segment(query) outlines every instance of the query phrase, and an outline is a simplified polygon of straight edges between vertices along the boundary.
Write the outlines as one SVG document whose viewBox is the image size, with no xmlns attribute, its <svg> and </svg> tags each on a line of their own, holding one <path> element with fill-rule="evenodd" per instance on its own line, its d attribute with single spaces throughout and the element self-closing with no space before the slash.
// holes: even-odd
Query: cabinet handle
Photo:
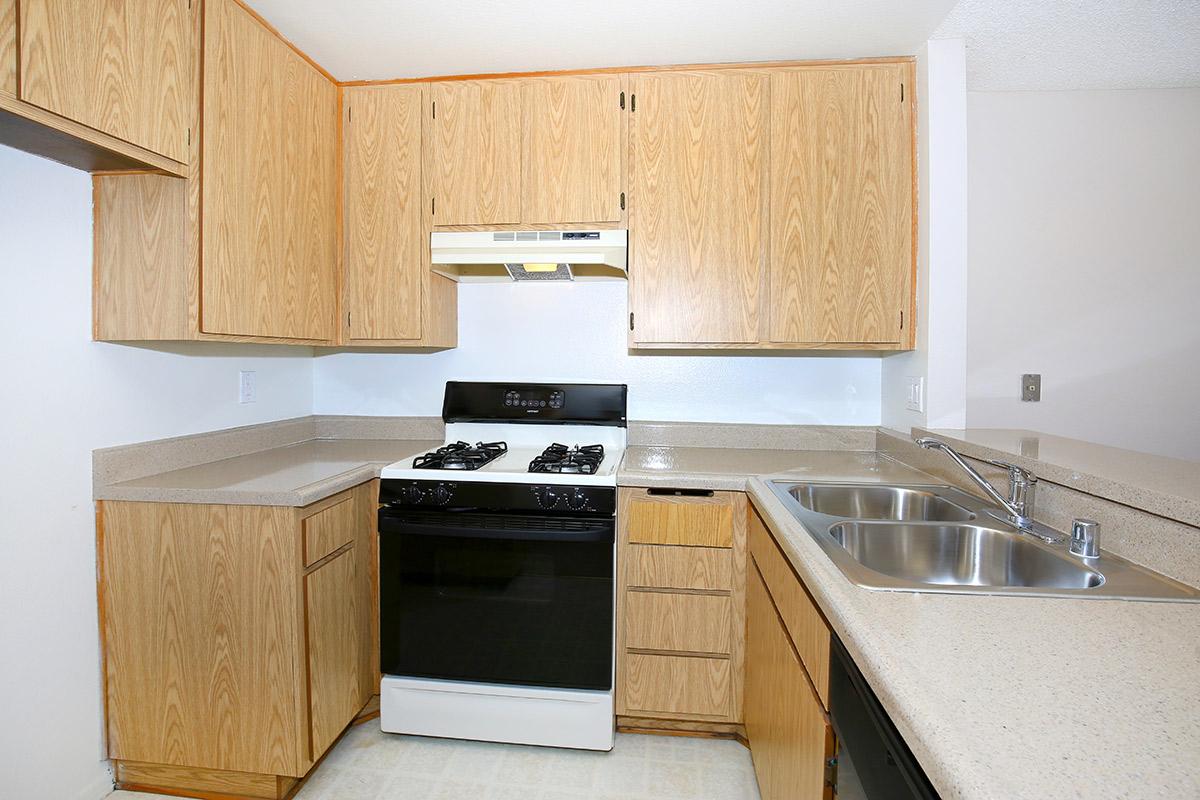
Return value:
<svg viewBox="0 0 1200 800">
<path fill-rule="evenodd" d="M 699 497 L 714 497 L 714 490 L 674 488 L 649 488 L 646 495 L 653 496 Z"/>
</svg>

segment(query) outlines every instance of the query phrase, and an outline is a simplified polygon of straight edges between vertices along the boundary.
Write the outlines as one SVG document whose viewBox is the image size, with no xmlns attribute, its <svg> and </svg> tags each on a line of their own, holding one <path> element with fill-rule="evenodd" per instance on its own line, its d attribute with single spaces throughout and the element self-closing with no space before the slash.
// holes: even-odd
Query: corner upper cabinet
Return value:
<svg viewBox="0 0 1200 800">
<path fill-rule="evenodd" d="M 765 213 L 766 166 L 767 78 L 763 72 L 744 69 L 642 74 L 635 79 L 630 118 L 630 345 L 752 345 L 760 340 L 759 324 L 767 237 Z"/>
<path fill-rule="evenodd" d="M 188 0 L 139 0 L 80 2 L 76 0 L 0 0 L 0 92 L 12 93 L 13 78 L 18 75 L 20 100 L 181 163 L 188 160 L 188 105 L 193 94 L 190 73 L 192 58 L 191 18 Z M 19 53 L 19 72 L 9 68 L 14 53 Z M 13 23 L 19 19 L 19 37 L 13 37 Z"/>
<path fill-rule="evenodd" d="M 769 342 L 823 345 L 855 344 L 909 347 L 913 346 L 912 296 L 914 267 L 912 63 L 902 63 L 773 69 L 770 81 L 770 188 L 771 198 Z"/>
<path fill-rule="evenodd" d="M 505 80 L 436 82 L 430 85 L 430 209 L 434 225 L 488 225 L 521 222 L 521 82 Z"/>
<path fill-rule="evenodd" d="M 374 344 L 451 347 L 457 342 L 457 283 L 430 270 L 428 227 L 423 197 L 421 148 L 423 123 L 427 118 L 426 89 L 419 84 L 346 88 L 343 95 L 344 199 L 345 340 L 349 345 Z"/>
<path fill-rule="evenodd" d="M 338 98 L 336 85 L 234 0 L 206 0 L 203 117 L 201 333 L 328 342 L 335 340 L 335 304 Z"/>
<path fill-rule="evenodd" d="M 625 105 L 624 78 L 607 74 L 595 76 L 532 78 L 522 81 L 524 161 L 521 201 L 521 222 L 531 224 L 576 223 L 616 223 L 623 218 L 622 160 Z"/>
</svg>

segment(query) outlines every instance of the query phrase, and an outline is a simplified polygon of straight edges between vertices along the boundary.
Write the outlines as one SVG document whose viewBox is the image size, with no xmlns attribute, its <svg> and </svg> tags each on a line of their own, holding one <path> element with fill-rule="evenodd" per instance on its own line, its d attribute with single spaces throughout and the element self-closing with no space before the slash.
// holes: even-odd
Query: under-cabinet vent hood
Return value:
<svg viewBox="0 0 1200 800">
<path fill-rule="evenodd" d="M 431 237 L 431 261 L 435 272 L 460 281 L 566 280 L 619 280 L 627 278 L 627 230 L 574 230 L 570 231 L 514 231 L 432 232 Z"/>
</svg>

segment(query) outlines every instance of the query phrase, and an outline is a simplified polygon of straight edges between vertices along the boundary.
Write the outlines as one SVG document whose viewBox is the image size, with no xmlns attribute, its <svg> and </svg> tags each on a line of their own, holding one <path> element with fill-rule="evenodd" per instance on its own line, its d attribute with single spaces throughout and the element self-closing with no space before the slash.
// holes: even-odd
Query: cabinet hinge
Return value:
<svg viewBox="0 0 1200 800">
<path fill-rule="evenodd" d="M 436 120 L 436 101 L 432 101 L 432 118 Z"/>
<path fill-rule="evenodd" d="M 629 327 L 630 331 L 634 331 L 634 313 L 630 311 L 629 318 Z"/>
<path fill-rule="evenodd" d="M 624 110 L 626 106 L 625 101 L 625 93 L 626 92 L 622 91 L 619 96 L 619 106 L 621 110 Z"/>
<path fill-rule="evenodd" d="M 625 193 L 621 191 L 619 200 L 620 208 L 621 210 L 625 210 L 626 206 L 626 202 Z"/>
<path fill-rule="evenodd" d="M 838 785 L 838 760 L 836 756 L 825 760 L 825 785 L 836 788 Z"/>
<path fill-rule="evenodd" d="M 631 113 L 636 111 L 636 94 L 631 94 L 630 101 L 630 107 Z"/>
</svg>

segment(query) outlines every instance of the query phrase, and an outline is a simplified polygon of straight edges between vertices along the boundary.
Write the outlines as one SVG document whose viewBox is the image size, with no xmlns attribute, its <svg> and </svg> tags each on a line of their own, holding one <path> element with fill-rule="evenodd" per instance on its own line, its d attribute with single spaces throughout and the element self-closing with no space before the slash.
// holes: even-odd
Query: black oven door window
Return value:
<svg viewBox="0 0 1200 800">
<path fill-rule="evenodd" d="M 393 675 L 545 687 L 606 690 L 612 688 L 613 620 L 613 518 L 598 519 L 466 513 L 385 512 L 381 516 L 380 559 L 380 632 L 382 673 Z"/>
</svg>

